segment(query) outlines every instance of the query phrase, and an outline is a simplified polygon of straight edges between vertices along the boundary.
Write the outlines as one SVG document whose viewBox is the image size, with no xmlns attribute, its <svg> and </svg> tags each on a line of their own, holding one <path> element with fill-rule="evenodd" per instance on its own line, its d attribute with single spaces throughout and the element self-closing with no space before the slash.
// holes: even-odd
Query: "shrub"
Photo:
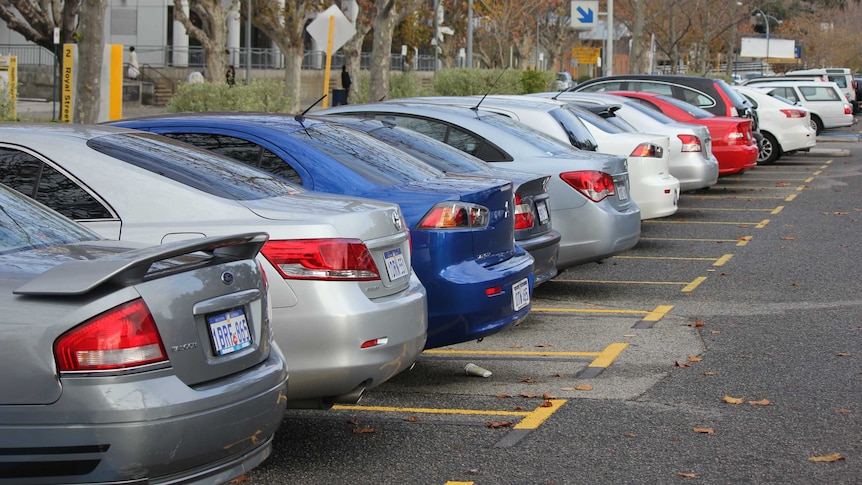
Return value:
<svg viewBox="0 0 862 485">
<path fill-rule="evenodd" d="M 508 69 L 504 70 L 472 69 L 459 68 L 438 70 L 434 87 L 437 95 L 461 96 L 485 94 L 524 94 L 549 90 L 555 79 L 555 73 L 548 71 L 525 71 Z"/>
<path fill-rule="evenodd" d="M 282 80 L 256 80 L 248 85 L 238 84 L 232 87 L 226 84 L 202 83 L 181 83 L 177 92 L 168 103 L 167 111 L 174 112 L 233 111 L 285 112 L 289 110 L 291 100 L 287 86 Z"/>
</svg>

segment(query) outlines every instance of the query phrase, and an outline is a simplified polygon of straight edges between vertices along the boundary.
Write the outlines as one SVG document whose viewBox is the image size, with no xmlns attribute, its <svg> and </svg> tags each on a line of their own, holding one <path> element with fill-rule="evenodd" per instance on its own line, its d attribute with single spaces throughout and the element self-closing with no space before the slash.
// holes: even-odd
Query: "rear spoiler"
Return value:
<svg viewBox="0 0 862 485">
<path fill-rule="evenodd" d="M 146 280 L 153 265 L 160 261 L 194 253 L 204 253 L 209 256 L 208 264 L 213 264 L 255 258 L 269 237 L 267 233 L 256 232 L 233 235 L 192 239 L 141 248 L 94 260 L 76 260 L 59 265 L 39 275 L 12 292 L 16 295 L 48 295 L 67 296 L 82 295 L 108 283 L 124 286 L 132 285 Z"/>
</svg>

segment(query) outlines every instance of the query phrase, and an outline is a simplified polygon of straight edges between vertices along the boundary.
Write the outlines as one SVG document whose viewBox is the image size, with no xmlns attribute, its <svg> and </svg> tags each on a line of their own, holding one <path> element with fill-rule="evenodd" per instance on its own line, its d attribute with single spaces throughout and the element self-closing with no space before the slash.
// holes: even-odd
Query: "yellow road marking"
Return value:
<svg viewBox="0 0 862 485">
<path fill-rule="evenodd" d="M 619 255 L 617 256 L 613 256 L 612 259 L 638 259 L 661 260 L 671 260 L 694 261 L 712 261 L 717 258 L 701 257 L 672 257 L 650 256 L 633 256 Z"/>
<path fill-rule="evenodd" d="M 797 181 L 801 181 L 806 179 L 800 178 L 774 177 L 749 177 L 747 174 L 743 180 L 741 177 L 740 181 L 774 181 L 778 182 Z M 785 172 L 788 173 L 795 174 L 799 175 L 799 172 Z"/>
<path fill-rule="evenodd" d="M 704 211 L 733 211 L 746 212 L 750 211 L 755 212 L 762 212 L 773 211 L 776 209 L 768 208 L 689 208 L 683 210 L 690 210 L 695 212 Z"/>
<path fill-rule="evenodd" d="M 634 314 L 649 313 L 645 310 L 637 310 L 603 309 L 570 308 L 539 307 L 533 307 L 530 311 L 541 313 L 594 313 L 617 314 L 625 314 L 634 313 Z"/>
<path fill-rule="evenodd" d="M 714 199 L 744 199 L 748 200 L 763 199 L 782 199 L 784 196 L 744 196 L 733 194 L 729 194 L 727 195 L 686 195 L 687 198 Z"/>
<path fill-rule="evenodd" d="M 545 407 L 540 406 L 530 413 L 517 424 L 512 429 L 536 429 L 567 401 L 563 399 L 550 399 L 545 402 L 550 403 L 550 405 Z"/>
<path fill-rule="evenodd" d="M 676 224 L 695 224 L 718 225 L 748 225 L 757 224 L 756 228 L 760 228 L 768 224 L 769 220 L 765 219 L 760 222 L 761 223 L 751 222 L 717 221 L 700 221 L 678 220 L 643 220 L 642 223 Z"/>
<path fill-rule="evenodd" d="M 703 282 L 707 280 L 707 278 L 705 277 L 697 277 L 697 278 L 687 285 L 680 291 L 685 292 L 690 292 L 692 291 Z"/>
<path fill-rule="evenodd" d="M 621 284 L 632 284 L 655 285 L 680 285 L 689 284 L 686 282 L 666 282 L 644 281 L 620 280 L 586 280 L 564 279 L 558 278 L 551 279 L 550 282 L 583 283 Z"/>
<path fill-rule="evenodd" d="M 783 210 L 784 206 L 779 206 L 772 210 L 771 214 L 774 215 L 779 213 Z"/>
<path fill-rule="evenodd" d="M 805 185 L 801 185 L 796 188 L 796 191 L 801 191 L 805 189 L 806 187 Z"/>
<path fill-rule="evenodd" d="M 451 481 L 447 481 L 444 485 L 474 485 L 474 482 Z"/>
<path fill-rule="evenodd" d="M 755 226 L 756 229 L 760 229 L 764 227 L 769 224 L 770 220 L 769 219 L 765 219 Z"/>
<path fill-rule="evenodd" d="M 473 355 L 496 356 L 542 356 L 565 357 L 594 357 L 600 355 L 600 352 L 557 351 L 529 351 L 507 350 L 466 350 L 444 349 L 431 349 L 423 351 L 423 354 L 436 355 Z"/>
<path fill-rule="evenodd" d="M 648 313 L 643 319 L 645 321 L 658 321 L 666 315 L 673 307 L 673 305 L 662 305 L 656 307 L 653 311 Z"/>
<path fill-rule="evenodd" d="M 786 198 L 785 201 L 789 202 L 795 199 L 798 194 L 792 194 Z"/>
<path fill-rule="evenodd" d="M 816 176 L 821 174 L 823 172 L 820 170 L 813 172 L 813 176 L 814 175 Z"/>
<path fill-rule="evenodd" d="M 713 266 L 722 266 L 733 257 L 733 254 L 726 254 L 714 262 Z"/>
<path fill-rule="evenodd" d="M 809 183 L 813 181 L 814 179 L 814 177 L 810 177 L 804 180 L 805 183 Z"/>
<path fill-rule="evenodd" d="M 598 367 L 607 368 L 621 353 L 630 344 L 624 343 L 612 343 L 605 348 L 587 367 Z"/>
<path fill-rule="evenodd" d="M 706 242 L 713 243 L 736 242 L 738 246 L 745 246 L 752 238 L 752 236 L 744 236 L 738 239 L 721 239 L 699 238 L 655 238 L 643 237 L 639 240 L 646 241 L 670 241 L 693 242 Z"/>
</svg>

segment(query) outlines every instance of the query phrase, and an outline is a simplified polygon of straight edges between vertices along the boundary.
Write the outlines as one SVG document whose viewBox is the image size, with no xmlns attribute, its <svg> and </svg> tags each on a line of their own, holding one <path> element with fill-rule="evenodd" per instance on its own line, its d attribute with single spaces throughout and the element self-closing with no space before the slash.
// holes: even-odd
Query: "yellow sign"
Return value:
<svg viewBox="0 0 862 485">
<path fill-rule="evenodd" d="M 64 44 L 63 47 L 61 71 L 61 110 L 60 121 L 66 123 L 73 123 L 74 94 L 74 85 L 75 81 L 74 76 L 75 66 L 75 62 L 77 55 L 77 44 Z"/>
<path fill-rule="evenodd" d="M 11 56 L 0 56 L 0 87 L 4 92 L 8 99 L 9 105 L 9 110 L 8 115 L 11 120 L 17 118 L 17 88 L 18 84 L 17 67 L 17 56 Z"/>
<path fill-rule="evenodd" d="M 581 64 L 597 64 L 601 53 L 601 49 L 592 47 L 572 47 L 572 58 Z"/>
</svg>

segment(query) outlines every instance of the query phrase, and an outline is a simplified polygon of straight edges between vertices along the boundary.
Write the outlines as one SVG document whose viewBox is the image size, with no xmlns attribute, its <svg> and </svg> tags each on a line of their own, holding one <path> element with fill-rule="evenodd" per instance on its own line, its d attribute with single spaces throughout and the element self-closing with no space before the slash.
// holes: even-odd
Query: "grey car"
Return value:
<svg viewBox="0 0 862 485">
<path fill-rule="evenodd" d="M 280 351 L 273 343 L 266 283 L 255 257 L 268 238 L 264 232 L 196 239 L 156 246 L 104 240 L 92 232 L 23 195 L 0 185 L 0 340 L 0 484 L 90 483 L 223 483 L 240 476 L 269 457 L 285 405 L 287 367 Z"/>
<path fill-rule="evenodd" d="M 15 123 L 0 126 L 0 181 L 30 195 L 106 237 L 155 244 L 197 237 L 249 231 L 266 231 L 270 236 L 259 257 L 269 280 L 275 338 L 285 354 L 292 373 L 288 387 L 288 408 L 329 408 L 335 403 L 356 403 L 365 392 L 411 366 L 423 349 L 427 336 L 426 289 L 412 270 L 409 238 L 399 206 L 370 200 L 310 192 L 285 180 L 212 153 L 157 135 L 124 128 L 100 126 Z"/>
<path fill-rule="evenodd" d="M 579 150 L 511 118 L 491 112 L 473 110 L 466 107 L 392 101 L 384 103 L 341 106 L 315 112 L 319 114 L 334 114 L 373 118 L 391 118 L 398 126 L 417 131 L 480 158 L 494 167 L 532 173 L 553 175 L 549 185 L 554 226 L 561 234 L 558 269 L 601 260 L 629 249 L 637 243 L 640 235 L 640 209 L 629 197 L 629 178 L 625 157 L 591 153 Z"/>
</svg>

